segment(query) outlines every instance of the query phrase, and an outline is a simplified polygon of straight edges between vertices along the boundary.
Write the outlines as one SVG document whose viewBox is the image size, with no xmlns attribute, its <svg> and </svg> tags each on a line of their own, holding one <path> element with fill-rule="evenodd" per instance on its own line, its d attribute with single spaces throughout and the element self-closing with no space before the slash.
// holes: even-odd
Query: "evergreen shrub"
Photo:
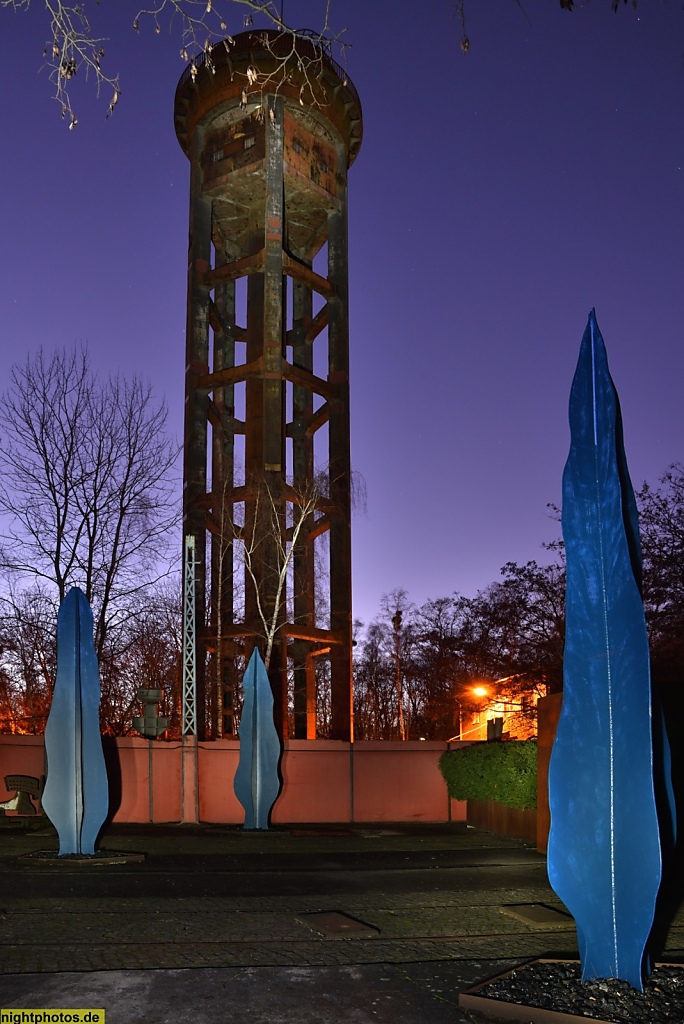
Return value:
<svg viewBox="0 0 684 1024">
<path fill-rule="evenodd" d="M 510 808 L 533 809 L 537 807 L 537 745 L 536 740 L 501 742 L 481 742 L 455 750 L 446 752 L 440 757 L 439 766 L 446 783 L 449 795 L 454 799 L 479 801 L 494 800 Z"/>
</svg>

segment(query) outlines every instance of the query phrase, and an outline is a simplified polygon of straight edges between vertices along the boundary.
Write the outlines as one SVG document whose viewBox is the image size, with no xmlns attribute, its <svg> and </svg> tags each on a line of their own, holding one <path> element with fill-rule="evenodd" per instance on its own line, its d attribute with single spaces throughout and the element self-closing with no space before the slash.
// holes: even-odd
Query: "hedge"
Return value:
<svg viewBox="0 0 684 1024">
<path fill-rule="evenodd" d="M 493 800 L 511 808 L 532 809 L 537 807 L 537 747 L 536 740 L 500 742 L 481 742 L 455 750 L 446 752 L 440 757 L 439 766 L 446 783 L 449 795 L 457 800 Z"/>
</svg>

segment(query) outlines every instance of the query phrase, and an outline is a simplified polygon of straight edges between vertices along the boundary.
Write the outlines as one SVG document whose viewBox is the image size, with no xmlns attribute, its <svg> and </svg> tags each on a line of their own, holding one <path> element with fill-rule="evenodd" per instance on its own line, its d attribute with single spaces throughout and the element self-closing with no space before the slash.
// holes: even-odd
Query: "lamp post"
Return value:
<svg viewBox="0 0 684 1024">
<path fill-rule="evenodd" d="M 457 737 L 453 737 L 450 739 L 456 739 L 456 738 L 460 741 L 462 738 L 462 706 L 460 698 L 453 697 L 454 702 L 458 707 L 458 732 Z"/>
<path fill-rule="evenodd" d="M 395 652 L 394 650 L 395 663 L 398 712 L 399 733 L 401 741 L 405 741 L 406 737 L 405 724 L 403 710 L 403 691 L 402 670 L 401 647 L 401 632 L 403 615 L 402 610 L 398 609 L 392 619 L 392 623 L 394 634 Z"/>
</svg>

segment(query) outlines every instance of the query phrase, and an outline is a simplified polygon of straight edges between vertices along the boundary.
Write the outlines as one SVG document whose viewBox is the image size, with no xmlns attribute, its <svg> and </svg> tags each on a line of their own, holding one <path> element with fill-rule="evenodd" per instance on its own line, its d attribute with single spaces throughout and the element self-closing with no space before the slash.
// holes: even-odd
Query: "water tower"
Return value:
<svg viewBox="0 0 684 1024">
<path fill-rule="evenodd" d="M 175 132 L 191 164 L 186 352 L 183 535 L 195 537 L 198 734 L 231 735 L 236 661 L 249 655 L 256 643 L 264 653 L 272 637 L 269 671 L 279 732 L 288 737 L 288 705 L 294 705 L 295 738 L 316 738 L 317 663 L 326 662 L 332 739 L 352 739 L 351 600 L 351 493 L 348 362 L 347 172 L 361 145 L 362 117 L 358 94 L 342 69 L 311 41 L 274 31 L 249 31 L 217 46 L 185 69 L 175 95 Z"/>
</svg>

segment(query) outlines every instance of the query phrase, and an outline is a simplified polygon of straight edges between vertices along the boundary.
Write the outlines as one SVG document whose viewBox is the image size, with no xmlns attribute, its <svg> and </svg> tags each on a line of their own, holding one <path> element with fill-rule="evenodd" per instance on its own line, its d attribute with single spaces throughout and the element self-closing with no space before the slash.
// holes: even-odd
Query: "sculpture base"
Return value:
<svg viewBox="0 0 684 1024">
<path fill-rule="evenodd" d="M 459 1006 L 498 1020 L 520 1021 L 526 1024 L 631 1024 L 635 1021 L 649 1021 L 684 1020 L 684 966 L 675 964 L 657 964 L 642 993 L 619 979 L 600 979 L 589 982 L 581 982 L 581 969 L 578 961 L 562 961 L 539 959 L 503 973 L 459 994 Z"/>
<path fill-rule="evenodd" d="M 63 867 L 108 866 L 131 863 L 139 863 L 145 860 L 146 855 L 142 853 L 133 853 L 113 851 L 99 851 L 92 855 L 68 854 L 60 856 L 56 851 L 33 851 L 16 858 L 23 863 L 29 862 L 32 866 Z"/>
</svg>

